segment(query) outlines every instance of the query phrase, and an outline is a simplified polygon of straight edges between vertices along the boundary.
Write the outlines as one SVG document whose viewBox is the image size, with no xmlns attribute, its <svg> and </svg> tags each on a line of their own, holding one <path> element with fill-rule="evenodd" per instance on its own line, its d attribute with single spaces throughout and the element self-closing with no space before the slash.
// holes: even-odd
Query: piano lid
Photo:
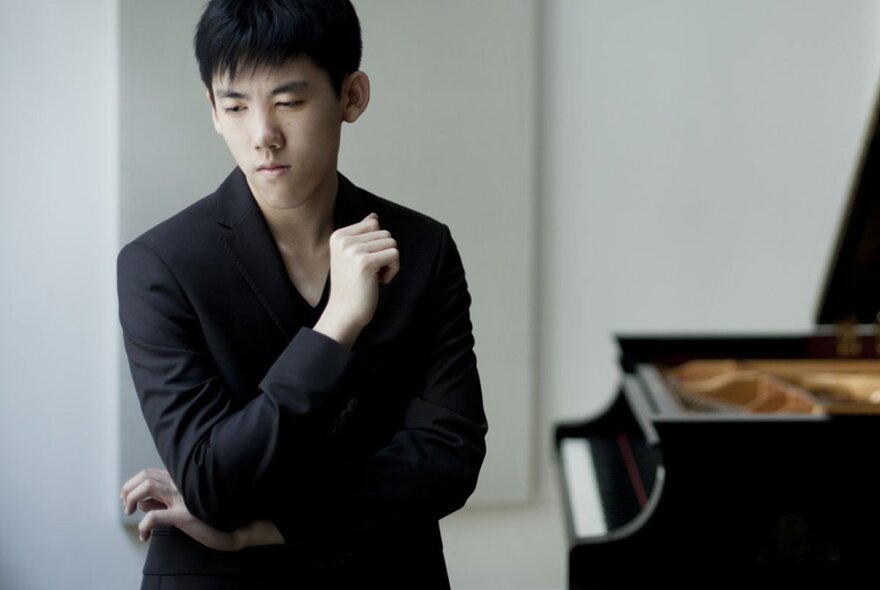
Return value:
<svg viewBox="0 0 880 590">
<path fill-rule="evenodd" d="M 825 288 L 818 311 L 817 324 L 835 324 L 841 322 L 854 322 L 862 324 L 873 324 L 878 322 L 880 309 L 880 127 L 880 101 L 879 99 L 866 134 L 859 168 L 853 182 L 848 206 L 838 237 L 835 254 L 826 279 Z"/>
</svg>

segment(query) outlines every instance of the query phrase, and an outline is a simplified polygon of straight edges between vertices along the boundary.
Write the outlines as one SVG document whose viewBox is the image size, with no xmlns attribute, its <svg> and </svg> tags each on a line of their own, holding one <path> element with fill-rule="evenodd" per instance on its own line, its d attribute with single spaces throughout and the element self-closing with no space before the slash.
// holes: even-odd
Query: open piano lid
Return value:
<svg viewBox="0 0 880 590">
<path fill-rule="evenodd" d="M 865 137 L 860 166 L 854 179 L 848 206 L 838 237 L 835 254 L 826 279 L 825 288 L 817 316 L 817 324 L 837 324 L 841 323 L 872 324 L 878 323 L 880 308 L 880 132 L 878 116 L 880 116 L 880 100 L 878 100 Z"/>
</svg>

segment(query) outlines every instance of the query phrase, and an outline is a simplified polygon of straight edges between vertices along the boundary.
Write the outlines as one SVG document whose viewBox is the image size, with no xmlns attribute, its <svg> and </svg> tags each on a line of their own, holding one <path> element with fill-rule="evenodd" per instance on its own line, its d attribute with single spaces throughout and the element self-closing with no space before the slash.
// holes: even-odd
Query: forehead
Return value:
<svg viewBox="0 0 880 590">
<path fill-rule="evenodd" d="M 313 60 L 307 56 L 299 56 L 280 65 L 253 65 L 245 61 L 240 62 L 236 69 L 234 77 L 229 75 L 228 71 L 215 74 L 212 80 L 212 90 L 216 93 L 252 94 L 269 93 L 281 87 L 294 87 L 298 89 L 310 89 L 320 90 L 325 86 L 330 89 L 329 75 L 315 64 Z"/>
</svg>

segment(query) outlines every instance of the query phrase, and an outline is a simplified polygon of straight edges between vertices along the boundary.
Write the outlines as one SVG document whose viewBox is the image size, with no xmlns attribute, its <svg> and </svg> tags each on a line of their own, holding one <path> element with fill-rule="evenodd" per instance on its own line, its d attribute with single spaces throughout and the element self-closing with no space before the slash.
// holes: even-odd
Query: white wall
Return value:
<svg viewBox="0 0 880 590">
<path fill-rule="evenodd" d="M 539 489 L 535 503 L 527 510 L 464 512 L 445 522 L 450 560 L 470 562 L 469 576 L 460 578 L 462 588 L 562 588 L 565 583 L 565 541 L 550 438 L 555 422 L 588 418 L 611 400 L 619 375 L 611 334 L 622 331 L 686 332 L 726 332 L 797 330 L 810 328 L 835 234 L 876 93 L 880 64 L 880 2 L 757 0 L 731 2 L 627 0 L 554 0 L 543 3 L 542 126 L 539 203 L 538 424 Z"/>
<path fill-rule="evenodd" d="M 547 12 L 542 210 L 543 332 L 541 339 L 542 392 L 551 398 L 552 416 L 579 415 L 601 405 L 611 393 L 616 375 L 611 334 L 618 331 L 707 331 L 790 330 L 810 327 L 880 76 L 880 3 L 873 0 L 840 2 L 817 0 L 664 1 L 555 0 Z"/>
<path fill-rule="evenodd" d="M 0 68 L 2 72 L 0 154 L 2 225 L 0 232 L 0 273 L 4 285 L 0 297 L 0 560 L 0 588 L 11 590 L 137 588 L 140 553 L 118 525 L 116 471 L 116 318 L 114 262 L 117 242 L 116 167 L 116 6 L 113 0 L 40 1 L 0 3 Z"/>
<path fill-rule="evenodd" d="M 880 9 L 877 2 L 700 2 L 548 0 L 544 5 L 543 110 L 544 129 L 540 213 L 539 462 L 540 488 L 535 502 L 523 508 L 467 509 L 442 523 L 455 588 L 539 589 L 564 587 L 564 539 L 549 446 L 550 427 L 557 419 L 583 416 L 601 406 L 611 394 L 617 374 L 609 334 L 615 330 L 782 329 L 809 327 L 823 271 L 880 70 Z M 0 326 L 0 589 L 137 588 L 142 548 L 118 527 L 116 507 L 116 330 L 113 264 L 116 246 L 116 3 L 108 0 L 73 2 L 0 3 L 0 63 L 5 73 L 0 108 L 7 121 L 0 139 L 3 227 L 0 233 Z M 709 283 L 709 293 L 692 290 Z"/>
</svg>

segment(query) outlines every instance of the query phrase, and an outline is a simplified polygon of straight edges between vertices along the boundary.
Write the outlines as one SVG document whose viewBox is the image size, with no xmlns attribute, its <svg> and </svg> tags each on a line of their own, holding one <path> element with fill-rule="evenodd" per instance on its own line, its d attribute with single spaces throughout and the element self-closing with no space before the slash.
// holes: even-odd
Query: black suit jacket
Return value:
<svg viewBox="0 0 880 590">
<path fill-rule="evenodd" d="M 445 576 L 437 520 L 462 506 L 474 488 L 485 451 L 486 426 L 469 317 L 469 297 L 460 258 L 446 226 L 361 190 L 340 175 L 335 212 L 336 227 L 350 225 L 373 211 L 398 242 L 402 268 L 391 284 L 380 286 L 378 309 L 350 351 L 310 328 L 320 315 L 330 287 L 316 308 L 311 308 L 292 286 L 273 238 L 240 170 L 234 170 L 218 190 L 124 246 L 118 258 L 118 296 L 125 347 L 143 413 L 161 457 L 195 516 L 220 529 L 231 530 L 255 519 L 272 519 L 286 540 L 285 547 L 257 548 L 232 554 L 211 551 L 172 529 L 158 530 L 151 543 L 144 573 L 181 574 L 233 574 L 277 570 L 284 579 L 348 569 L 355 574 L 404 566 L 397 556 L 406 553 L 410 562 L 426 556 L 424 577 Z"/>
</svg>

